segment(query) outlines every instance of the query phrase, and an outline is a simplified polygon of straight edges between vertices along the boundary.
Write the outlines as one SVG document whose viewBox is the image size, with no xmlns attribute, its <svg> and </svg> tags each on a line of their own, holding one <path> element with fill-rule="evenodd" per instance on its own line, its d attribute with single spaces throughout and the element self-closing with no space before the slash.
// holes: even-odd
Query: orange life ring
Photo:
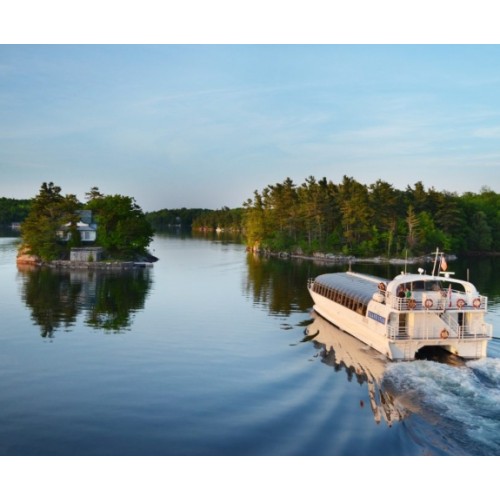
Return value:
<svg viewBox="0 0 500 500">
<path fill-rule="evenodd" d="M 466 303 L 465 300 L 460 298 L 460 299 L 457 300 L 457 306 L 460 310 L 461 309 L 465 306 Z"/>
<path fill-rule="evenodd" d="M 408 307 L 411 309 L 415 309 L 415 308 L 417 304 L 415 299 L 412 298 L 408 300 Z"/>
<path fill-rule="evenodd" d="M 474 298 L 473 304 L 474 308 L 478 309 L 481 305 L 481 301 L 480 298 L 476 298 L 475 300 Z"/>
<path fill-rule="evenodd" d="M 425 301 L 425 308 L 428 309 L 432 307 L 433 306 L 433 302 L 432 299 L 428 298 Z"/>
<path fill-rule="evenodd" d="M 443 329 L 440 333 L 440 337 L 443 339 L 447 339 L 449 336 L 449 332 L 445 329 Z"/>
</svg>

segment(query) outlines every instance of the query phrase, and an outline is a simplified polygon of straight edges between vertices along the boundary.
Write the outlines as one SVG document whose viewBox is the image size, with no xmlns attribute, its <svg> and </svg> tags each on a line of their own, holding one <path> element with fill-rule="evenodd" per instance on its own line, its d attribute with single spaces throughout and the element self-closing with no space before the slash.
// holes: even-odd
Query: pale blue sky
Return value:
<svg viewBox="0 0 500 500">
<path fill-rule="evenodd" d="M 339 182 L 345 174 L 367 184 L 382 179 L 401 189 L 420 180 L 427 187 L 456 192 L 479 191 L 484 185 L 500 192 L 500 45 L 73 45 L 0 45 L 0 197 L 29 198 L 36 195 L 42 182 L 51 181 L 83 200 L 85 192 L 97 185 L 103 193 L 132 195 L 146 212 L 163 208 L 240 206 L 255 191 L 290 177 L 299 185 L 309 174 Z"/>
</svg>

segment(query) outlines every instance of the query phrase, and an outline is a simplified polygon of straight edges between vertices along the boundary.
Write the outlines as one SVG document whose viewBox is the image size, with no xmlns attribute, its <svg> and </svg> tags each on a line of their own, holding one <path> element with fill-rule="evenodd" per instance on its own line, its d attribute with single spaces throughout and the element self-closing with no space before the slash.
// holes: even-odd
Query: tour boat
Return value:
<svg viewBox="0 0 500 500">
<path fill-rule="evenodd" d="M 350 271 L 320 275 L 308 281 L 308 290 L 314 302 L 314 310 L 330 322 L 384 355 L 391 360 L 414 360 L 417 352 L 424 347 L 439 346 L 454 354 L 466 359 L 478 359 L 487 356 L 487 346 L 493 331 L 492 325 L 485 321 L 488 303 L 488 298 L 480 294 L 471 282 L 452 278 L 453 273 L 448 272 L 444 256 L 440 253 L 440 263 L 436 272 L 438 253 L 437 251 L 432 274 L 427 274 L 420 268 L 417 274 L 403 273 L 390 280 Z"/>
</svg>

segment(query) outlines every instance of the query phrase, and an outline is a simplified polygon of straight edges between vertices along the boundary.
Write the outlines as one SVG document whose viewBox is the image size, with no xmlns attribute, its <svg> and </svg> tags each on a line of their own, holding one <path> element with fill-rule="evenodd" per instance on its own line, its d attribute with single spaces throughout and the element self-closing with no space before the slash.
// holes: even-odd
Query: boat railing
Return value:
<svg viewBox="0 0 500 500">
<path fill-rule="evenodd" d="M 388 325 L 388 337 L 392 340 L 436 340 L 440 339 L 444 341 L 448 339 L 455 340 L 469 341 L 481 339 L 491 339 L 493 332 L 493 325 L 482 322 L 473 326 L 461 326 L 450 321 L 447 327 L 438 327 L 435 325 L 430 326 L 402 327 Z"/>
<path fill-rule="evenodd" d="M 418 292 L 413 294 L 409 297 L 400 297 L 388 292 L 385 295 L 386 304 L 393 309 L 400 311 L 451 310 L 464 311 L 487 311 L 488 297 L 480 295 L 472 296 L 463 292 L 454 290 L 451 294 L 442 292 Z"/>
<path fill-rule="evenodd" d="M 447 312 L 445 312 L 445 313 L 441 315 L 441 319 L 448 327 L 449 331 L 453 332 L 457 332 L 457 336 L 459 336 L 463 333 L 464 329 L 464 327 L 460 325 L 458 321 Z"/>
</svg>

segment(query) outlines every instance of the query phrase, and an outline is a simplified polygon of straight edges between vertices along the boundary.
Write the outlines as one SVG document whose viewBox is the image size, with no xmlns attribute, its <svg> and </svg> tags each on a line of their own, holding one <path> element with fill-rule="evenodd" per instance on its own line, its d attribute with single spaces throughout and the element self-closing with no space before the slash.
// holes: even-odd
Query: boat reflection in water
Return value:
<svg viewBox="0 0 500 500">
<path fill-rule="evenodd" d="M 406 410 L 397 405 L 392 395 L 382 388 L 382 382 L 385 370 L 389 362 L 381 354 L 350 335 L 340 330 L 313 311 L 312 316 L 313 320 L 306 330 L 304 341 L 310 340 L 321 349 L 322 362 L 332 367 L 337 371 L 345 370 L 349 380 L 353 377 L 361 384 L 366 383 L 372 412 L 377 423 L 384 421 L 390 426 L 395 422 L 399 421 L 407 416 Z"/>
<path fill-rule="evenodd" d="M 69 331 L 82 314 L 86 325 L 112 333 L 121 333 L 130 329 L 134 313 L 144 308 L 146 298 L 152 282 L 151 274 L 148 269 L 138 269 L 114 271 L 102 271 L 74 269 L 54 269 L 46 267 L 24 266 L 18 264 L 18 271 L 22 279 L 21 297 L 31 310 L 31 315 L 34 323 L 40 326 L 42 338 L 53 338 L 55 332 L 60 329 Z"/>
</svg>

